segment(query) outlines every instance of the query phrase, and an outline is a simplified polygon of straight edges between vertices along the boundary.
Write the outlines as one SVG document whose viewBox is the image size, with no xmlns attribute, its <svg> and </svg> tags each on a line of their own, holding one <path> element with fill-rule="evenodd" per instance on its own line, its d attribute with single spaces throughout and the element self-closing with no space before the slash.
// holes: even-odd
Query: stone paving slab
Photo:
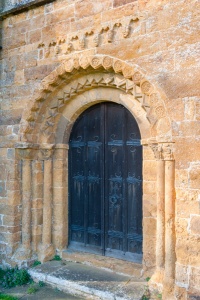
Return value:
<svg viewBox="0 0 200 300">
<path fill-rule="evenodd" d="M 147 283 L 142 279 L 135 278 L 127 275 L 117 274 L 117 273 L 87 265 L 73 262 L 54 261 L 48 262 L 31 269 L 29 271 L 34 280 L 39 281 L 41 280 L 70 294 L 83 297 L 85 299 L 125 300 L 140 300 L 142 297 L 145 291 Z"/>
<path fill-rule="evenodd" d="M 83 300 L 83 298 L 67 294 L 57 289 L 53 289 L 53 288 L 48 286 L 40 287 L 35 293 L 31 294 L 28 294 L 27 291 L 29 286 L 30 288 L 30 285 L 25 285 L 23 286 L 17 287 L 9 289 L 4 290 L 0 291 L 2 292 L 2 294 L 6 294 L 11 295 L 17 297 L 21 300 L 64 300 L 62 299 L 71 300 Z M 0 296 L 0 300 L 1 300 L 1 295 Z"/>
<path fill-rule="evenodd" d="M 128 261 L 120 259 L 121 260 L 112 257 L 104 256 L 99 255 L 86 252 L 82 252 L 72 249 L 68 248 L 62 252 L 62 259 L 66 261 L 78 262 L 84 264 L 92 266 L 99 268 L 103 268 L 114 272 L 128 275 L 133 276 L 137 278 L 141 277 L 142 273 L 143 275 L 142 264 L 135 263 Z"/>
</svg>

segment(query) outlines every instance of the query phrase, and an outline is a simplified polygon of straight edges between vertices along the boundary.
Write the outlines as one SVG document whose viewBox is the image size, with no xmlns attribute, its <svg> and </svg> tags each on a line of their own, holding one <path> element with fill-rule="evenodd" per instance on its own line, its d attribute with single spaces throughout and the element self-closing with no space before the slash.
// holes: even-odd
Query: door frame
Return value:
<svg viewBox="0 0 200 300">
<path fill-rule="evenodd" d="M 80 141 L 74 140 L 71 147 L 69 153 L 69 175 L 68 173 L 69 181 L 69 187 L 70 185 L 69 193 L 69 238 L 68 247 L 76 250 L 94 253 L 122 259 L 129 260 L 140 263 L 142 262 L 142 254 L 135 252 L 129 252 L 128 249 L 133 241 L 134 240 L 129 240 L 131 234 L 135 240 L 135 234 L 128 232 L 128 228 L 130 229 L 131 224 L 128 225 L 128 215 L 125 217 L 127 209 L 129 204 L 127 196 L 129 182 L 128 184 L 127 180 L 131 181 L 130 180 L 130 175 L 128 171 L 127 178 L 123 178 L 123 182 L 122 191 L 123 195 L 122 197 L 126 199 L 126 206 L 122 205 L 123 214 L 125 213 L 123 216 L 122 214 L 121 224 L 123 227 L 123 233 L 126 237 L 126 246 L 125 248 L 124 242 L 124 237 L 121 241 L 124 250 L 118 250 L 113 248 L 109 248 L 108 245 L 106 247 L 106 243 L 110 238 L 112 241 L 112 237 L 107 234 L 110 232 L 109 227 L 108 227 L 106 232 L 105 225 L 107 228 L 108 216 L 106 219 L 106 207 L 109 213 L 109 200 L 106 204 L 105 195 L 102 194 L 101 199 L 101 228 L 99 234 L 101 234 L 101 246 L 96 246 L 91 244 L 87 244 L 85 239 L 89 232 L 88 231 L 89 227 L 87 228 L 81 229 L 83 225 L 81 227 L 74 225 L 74 235 L 80 231 L 80 236 L 84 237 L 84 241 L 80 242 L 71 240 L 71 218 L 72 201 L 75 200 L 73 196 L 70 197 L 73 193 L 71 190 L 73 185 L 72 174 L 71 175 L 72 169 L 72 155 L 77 156 L 75 148 L 78 152 L 79 147 L 83 148 L 83 154 L 85 159 L 85 147 L 87 148 L 85 144 L 88 140 L 83 139 Z M 136 141 L 128 141 L 132 138 L 127 136 L 127 132 L 132 133 L 128 131 L 131 124 L 133 126 L 132 131 L 134 128 L 134 132 L 138 135 L 136 139 L 141 141 L 141 135 L 136 121 L 133 116 L 131 116 L 130 112 L 122 104 L 120 110 L 116 110 L 121 114 L 123 111 L 124 120 L 121 121 L 125 124 L 122 130 L 122 139 L 123 146 L 123 157 L 125 154 L 127 168 L 128 159 L 132 159 L 128 155 L 129 152 L 127 152 L 129 148 L 133 147 L 137 149 Z M 103 135 L 103 139 L 101 142 L 103 147 L 101 151 L 103 151 L 102 158 L 105 161 L 105 140 L 107 136 L 108 119 L 105 119 L 106 115 L 107 107 L 106 105 L 110 103 L 112 106 L 113 102 L 104 101 L 93 105 L 86 109 L 79 117 L 82 116 L 82 119 L 77 118 L 76 122 L 73 123 L 80 127 L 80 123 L 77 123 L 77 121 L 81 122 L 85 122 L 85 119 L 90 112 L 89 109 L 96 106 L 99 114 L 99 126 L 105 126 L 103 134 L 100 130 L 99 133 L 101 137 L 100 131 Z M 87 176 L 85 175 L 86 169 L 84 168 L 83 171 L 83 176 L 76 176 L 75 180 L 76 184 L 81 184 L 82 180 L 82 177 L 84 177 L 84 182 L 86 179 L 86 186 L 88 183 Z M 85 130 L 82 129 L 84 124 L 80 128 L 81 133 L 80 134 L 81 138 L 85 134 Z M 112 138 L 107 144 L 107 151 L 111 146 Z M 105 183 L 102 182 L 102 184 L 100 187 L 101 191 L 105 189 Z M 71 130 L 70 139 L 73 133 L 74 136 L 74 129 L 75 131 L 74 125 Z M 118 108 L 118 104 L 120 108 L 120 104 L 115 103 L 116 106 L 113 107 L 113 113 L 114 111 L 114 107 Z M 137 197 L 140 197 L 142 202 L 142 187 L 141 188 L 141 195 Z M 85 195 L 83 195 L 84 203 L 86 203 Z M 137 180 L 134 182 L 130 182 L 133 184 L 137 184 Z M 79 165 L 78 163 L 78 170 L 80 165 L 82 162 L 82 158 Z M 124 121 L 130 119 L 128 124 Z M 100 178 L 104 179 L 106 173 Z M 138 203 L 136 197 L 134 204 Z M 84 219 L 86 218 L 85 213 L 85 207 L 84 210 Z M 100 125 L 103 119 L 104 125 Z M 142 163 L 142 152 L 141 153 L 141 165 Z M 101 171 L 105 172 L 104 166 Z M 141 212 L 141 223 L 142 221 L 142 210 Z M 124 190 L 124 183 L 126 187 L 126 190 Z M 142 177 L 142 168 L 141 170 L 141 179 Z M 128 248 L 128 242 L 131 243 Z M 136 171 L 132 170 L 131 167 L 129 171 Z M 88 221 L 85 219 L 84 224 Z M 102 106 L 99 104 L 105 104 Z M 78 159 L 75 156 L 74 159 Z M 137 213 L 134 214 L 136 217 Z M 124 252 L 125 249 L 126 247 L 126 252 Z M 128 139 L 126 142 L 124 140 Z M 84 163 L 82 167 L 86 164 Z M 123 176 L 127 177 L 125 174 Z M 138 149 L 140 154 L 139 147 Z M 80 169 L 78 173 L 80 173 Z M 127 230 L 124 229 L 127 228 Z M 103 228 L 103 233 L 102 231 Z M 141 150 L 142 151 L 142 147 Z"/>
</svg>

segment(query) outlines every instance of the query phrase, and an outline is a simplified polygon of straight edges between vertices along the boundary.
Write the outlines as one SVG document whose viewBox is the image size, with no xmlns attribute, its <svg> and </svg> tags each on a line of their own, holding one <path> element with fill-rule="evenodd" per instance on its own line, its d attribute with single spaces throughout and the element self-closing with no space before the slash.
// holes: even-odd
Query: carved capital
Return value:
<svg viewBox="0 0 200 300">
<path fill-rule="evenodd" d="M 155 159 L 157 160 L 161 160 L 163 159 L 162 152 L 162 145 L 154 143 L 148 145 L 151 147 L 151 148 L 154 154 Z"/>
<path fill-rule="evenodd" d="M 164 143 L 162 144 L 162 148 L 163 156 L 164 160 L 174 160 L 173 149 L 173 144 L 171 143 Z"/>
<path fill-rule="evenodd" d="M 150 143 L 149 145 L 154 153 L 155 158 L 158 160 L 174 160 L 173 151 L 173 144 L 171 143 Z"/>
<path fill-rule="evenodd" d="M 42 145 L 39 150 L 38 154 L 38 158 L 41 160 L 46 160 L 50 159 L 53 155 L 55 145 L 51 144 L 45 144 L 47 145 Z"/>
<path fill-rule="evenodd" d="M 36 159 L 37 156 L 38 146 L 37 144 L 25 143 L 19 143 L 15 145 L 16 151 L 16 156 L 18 159 L 25 160 L 32 160 Z"/>
<path fill-rule="evenodd" d="M 37 151 L 34 149 L 17 149 L 17 155 L 18 159 L 27 160 L 25 159 L 30 160 L 36 159 L 35 158 L 37 155 Z"/>
</svg>

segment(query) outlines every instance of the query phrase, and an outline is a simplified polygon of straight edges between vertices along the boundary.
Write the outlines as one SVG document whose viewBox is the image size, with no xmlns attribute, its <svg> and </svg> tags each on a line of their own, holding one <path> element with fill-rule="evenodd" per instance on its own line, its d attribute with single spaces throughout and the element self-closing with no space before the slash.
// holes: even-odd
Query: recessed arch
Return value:
<svg viewBox="0 0 200 300">
<path fill-rule="evenodd" d="M 87 91 L 77 96 L 75 102 L 74 100 L 73 105 L 66 105 L 66 106 L 56 128 L 57 130 L 55 134 L 56 138 L 56 143 L 62 143 L 65 133 L 65 141 L 68 140 L 71 129 L 74 123 L 80 114 L 85 110 L 91 106 L 101 102 L 105 102 L 107 101 L 116 103 L 121 104 L 128 109 L 133 116 L 136 120 L 138 124 L 141 133 L 142 139 L 149 138 L 150 134 L 149 123 L 145 116 L 145 112 L 138 101 L 134 101 L 133 95 L 128 95 L 116 89 L 110 88 L 106 88 L 100 87 L 100 88 Z"/>
<path fill-rule="evenodd" d="M 45 143 L 55 143 L 55 134 L 59 129 L 60 120 L 63 116 L 63 113 L 69 105 L 74 105 L 77 97 L 87 91 L 92 90 L 94 91 L 101 87 L 117 89 L 124 95 L 129 95 L 125 102 L 132 102 L 133 106 L 139 106 L 134 104 L 137 102 L 140 104 L 140 116 L 143 115 L 143 120 L 146 118 L 149 123 L 149 133 L 148 138 L 158 138 L 169 140 L 171 139 L 171 127 L 170 122 L 163 99 L 164 95 L 154 84 L 150 83 L 143 72 L 139 70 L 138 66 L 134 66 L 118 59 L 108 56 L 102 55 L 88 56 L 84 55 L 79 58 L 71 56 L 67 61 L 62 62 L 61 65 L 52 72 L 43 80 L 39 89 L 36 93 L 34 97 L 30 102 L 21 119 L 20 134 L 21 141 L 32 142 L 36 143 L 42 141 Z"/>
</svg>

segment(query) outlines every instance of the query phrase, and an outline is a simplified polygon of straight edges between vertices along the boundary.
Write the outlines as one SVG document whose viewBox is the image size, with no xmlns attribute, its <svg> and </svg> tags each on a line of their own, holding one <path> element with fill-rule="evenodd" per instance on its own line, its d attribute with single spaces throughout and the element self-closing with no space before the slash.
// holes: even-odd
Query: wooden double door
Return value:
<svg viewBox="0 0 200 300">
<path fill-rule="evenodd" d="M 140 262 L 142 255 L 142 149 L 139 128 L 134 118 L 127 109 L 118 104 L 107 102 L 103 102 L 89 108 L 78 118 L 73 127 L 70 138 L 69 147 L 69 247 L 79 250 L 87 251 L 113 257 Z"/>
</svg>

